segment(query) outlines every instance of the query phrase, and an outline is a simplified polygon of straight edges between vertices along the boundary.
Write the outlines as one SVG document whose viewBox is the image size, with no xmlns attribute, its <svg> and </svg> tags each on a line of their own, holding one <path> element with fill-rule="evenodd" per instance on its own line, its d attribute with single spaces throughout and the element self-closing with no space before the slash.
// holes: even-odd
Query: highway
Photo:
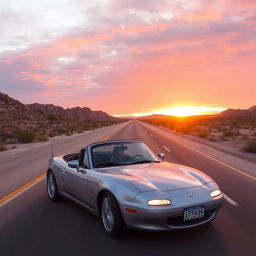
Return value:
<svg viewBox="0 0 256 256">
<path fill-rule="evenodd" d="M 63 140 L 55 140 L 53 144 L 55 154 L 62 154 L 78 152 L 81 147 L 93 142 L 109 139 L 136 139 L 144 142 L 152 148 L 155 153 L 162 152 L 167 156 L 164 160 L 190 166 L 201 170 L 213 178 L 225 194 L 225 201 L 218 218 L 210 224 L 192 229 L 166 232 L 150 232 L 130 231 L 123 237 L 119 239 L 113 239 L 105 235 L 98 218 L 76 205 L 66 200 L 62 200 L 57 203 L 50 202 L 46 193 L 46 182 L 42 175 L 46 172 L 51 151 L 49 142 L 32 149 L 14 153 L 6 153 L 0 155 L 1 166 L 0 171 L 0 192 L 1 198 L 5 198 L 0 205 L 0 256 L 31 255 L 118 255 L 124 256 L 129 255 L 229 255 L 255 255 L 256 235 L 256 202 L 255 198 L 256 188 L 256 177 L 248 174 L 241 168 L 237 169 L 231 165 L 208 156 L 205 152 L 201 152 L 176 140 L 172 136 L 168 136 L 168 132 L 156 127 L 136 121 L 131 121 L 124 123 L 90 132 Z M 8 195 L 27 182 L 41 176 L 38 180 L 30 186 L 25 186 L 18 192 L 8 199 Z"/>
</svg>

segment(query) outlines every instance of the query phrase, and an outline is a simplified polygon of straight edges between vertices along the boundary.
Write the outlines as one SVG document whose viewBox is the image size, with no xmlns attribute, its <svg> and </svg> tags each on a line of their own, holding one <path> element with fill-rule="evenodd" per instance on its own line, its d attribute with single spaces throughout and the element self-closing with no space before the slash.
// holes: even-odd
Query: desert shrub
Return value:
<svg viewBox="0 0 256 256">
<path fill-rule="evenodd" d="M 5 140 L 5 144 L 16 144 L 18 142 L 17 139 L 18 138 L 8 138 Z"/>
<path fill-rule="evenodd" d="M 247 141 L 247 142 L 244 147 L 243 150 L 246 152 L 256 153 L 256 140 L 251 140 Z"/>
<path fill-rule="evenodd" d="M 240 139 L 244 140 L 247 140 L 248 138 L 248 136 L 249 135 L 245 134 L 241 136 L 243 137 Z"/>
<path fill-rule="evenodd" d="M 73 131 L 71 130 L 65 130 L 64 134 L 68 136 L 71 136 L 73 133 Z"/>
<path fill-rule="evenodd" d="M 206 130 L 201 130 L 197 131 L 197 136 L 203 138 L 205 138 L 209 136 L 209 132 Z"/>
<path fill-rule="evenodd" d="M 223 137 L 232 137 L 233 136 L 233 132 L 231 131 L 224 131 L 222 134 Z"/>
<path fill-rule="evenodd" d="M 6 142 L 5 141 L 7 137 L 7 134 L 5 133 L 1 133 L 0 136 L 0 143 Z"/>
<path fill-rule="evenodd" d="M 20 143 L 30 143 L 34 141 L 35 137 L 35 133 L 32 131 L 23 130 L 18 132 L 17 133 L 17 138 Z"/>
<path fill-rule="evenodd" d="M 186 125 L 182 125 L 184 126 L 180 126 L 176 128 L 176 131 L 184 134 L 191 134 L 193 130 L 193 127 Z"/>
<path fill-rule="evenodd" d="M 231 137 L 235 135 L 234 131 L 230 130 L 227 130 L 222 133 L 222 137 Z"/>
<path fill-rule="evenodd" d="M 58 135 L 64 134 L 66 131 L 66 129 L 59 127 L 55 129 L 54 130 L 55 134 Z"/>
<path fill-rule="evenodd" d="M 0 151 L 8 150 L 6 149 L 8 148 L 4 145 L 0 145 Z"/>
<path fill-rule="evenodd" d="M 223 133 L 227 131 L 226 127 L 225 126 L 223 127 L 219 127 L 218 132 L 222 132 Z"/>
<path fill-rule="evenodd" d="M 91 128 L 98 128 L 99 124 L 97 123 L 91 123 L 90 127 L 91 125 Z"/>
<path fill-rule="evenodd" d="M 41 130 L 37 130 L 37 135 L 41 136 L 39 135 L 45 135 L 47 131 L 45 130 L 47 129 L 39 129 Z"/>
<path fill-rule="evenodd" d="M 5 136 L 0 135 L 0 143 L 6 142 L 4 141 L 6 140 Z"/>
<path fill-rule="evenodd" d="M 238 129 L 235 133 L 235 136 L 241 136 L 241 134 L 239 130 Z"/>
<path fill-rule="evenodd" d="M 63 134 L 69 136 L 73 134 L 73 129 L 68 127 L 64 128 L 60 127 L 56 127 L 58 128 L 55 128 L 53 132 L 56 134 L 54 135 L 61 135 Z"/>
<path fill-rule="evenodd" d="M 49 137 L 53 137 L 58 135 L 58 133 L 54 131 L 50 131 L 48 134 Z"/>
<path fill-rule="evenodd" d="M 47 119 L 51 121 L 54 121 L 58 119 L 58 117 L 56 115 L 52 114 L 48 114 Z"/>
<path fill-rule="evenodd" d="M 12 139 L 13 139 L 13 134 L 12 133 L 2 132 L 0 135 L 0 144 L 9 144 L 9 140 Z"/>
<path fill-rule="evenodd" d="M 37 138 L 39 142 L 43 142 L 48 141 L 48 137 L 45 135 L 42 134 L 37 137 Z"/>
<path fill-rule="evenodd" d="M 229 139 L 228 138 L 223 136 L 222 134 L 220 137 L 219 135 L 219 139 L 223 141 L 229 141 Z"/>
</svg>

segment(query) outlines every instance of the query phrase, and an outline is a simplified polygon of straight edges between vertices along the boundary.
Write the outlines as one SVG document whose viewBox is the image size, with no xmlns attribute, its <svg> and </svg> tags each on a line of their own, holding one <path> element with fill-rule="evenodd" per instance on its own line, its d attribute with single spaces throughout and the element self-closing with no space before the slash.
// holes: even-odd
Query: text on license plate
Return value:
<svg viewBox="0 0 256 256">
<path fill-rule="evenodd" d="M 184 210 L 184 221 L 186 221 L 190 220 L 204 217 L 204 206 L 198 206 L 200 207 L 186 208 Z"/>
</svg>

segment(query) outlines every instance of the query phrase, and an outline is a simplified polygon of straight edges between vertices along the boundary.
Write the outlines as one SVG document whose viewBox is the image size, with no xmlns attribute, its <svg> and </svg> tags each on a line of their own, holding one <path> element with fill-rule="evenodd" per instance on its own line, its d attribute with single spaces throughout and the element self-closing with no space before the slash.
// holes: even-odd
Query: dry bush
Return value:
<svg viewBox="0 0 256 256">
<path fill-rule="evenodd" d="M 242 134 L 242 140 L 247 140 L 248 139 L 248 135 L 244 134 L 243 136 Z"/>
<path fill-rule="evenodd" d="M 14 144 L 18 143 L 18 142 L 17 138 L 8 138 L 5 140 L 5 144 Z"/>
<path fill-rule="evenodd" d="M 50 137 L 53 137 L 59 135 L 56 131 L 52 130 L 48 133 L 49 138 Z"/>
<path fill-rule="evenodd" d="M 0 151 L 4 151 L 8 149 L 7 148 L 5 145 L 0 145 Z"/>
<path fill-rule="evenodd" d="M 34 141 L 35 137 L 35 133 L 33 131 L 23 130 L 18 132 L 17 133 L 17 138 L 20 143 L 30 143 Z"/>
<path fill-rule="evenodd" d="M 58 120 L 58 117 L 56 115 L 52 114 L 48 114 L 47 118 L 48 120 L 53 121 Z"/>
<path fill-rule="evenodd" d="M 48 137 L 46 135 L 40 134 L 42 135 L 37 136 L 37 140 L 40 142 L 43 142 L 48 141 Z"/>
<path fill-rule="evenodd" d="M 180 125 L 178 126 L 174 129 L 178 132 L 185 134 L 189 134 L 193 133 L 193 127 L 189 125 Z"/>
<path fill-rule="evenodd" d="M 205 138 L 209 136 L 209 131 L 207 130 L 198 130 L 197 132 L 197 136 L 203 138 Z"/>
<path fill-rule="evenodd" d="M 235 132 L 232 130 L 227 130 L 222 133 L 222 137 L 225 137 L 223 138 L 227 137 L 231 137 L 235 136 Z"/>
<path fill-rule="evenodd" d="M 247 152 L 256 153 L 256 140 L 251 140 L 247 141 L 247 142 L 245 146 L 244 145 L 243 151 Z"/>
</svg>

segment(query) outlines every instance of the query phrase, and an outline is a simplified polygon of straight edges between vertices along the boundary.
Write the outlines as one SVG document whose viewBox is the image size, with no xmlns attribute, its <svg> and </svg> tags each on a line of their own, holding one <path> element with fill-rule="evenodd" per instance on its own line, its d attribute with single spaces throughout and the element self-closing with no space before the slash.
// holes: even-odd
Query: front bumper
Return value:
<svg viewBox="0 0 256 256">
<path fill-rule="evenodd" d="M 120 205 L 121 210 L 127 227 L 132 229 L 147 230 L 158 231 L 182 229 L 198 226 L 209 222 L 215 219 L 223 202 L 223 196 L 221 195 L 214 199 L 210 197 L 210 192 L 216 188 L 211 189 L 210 185 L 201 186 L 201 189 L 193 188 L 171 191 L 145 192 L 137 195 L 133 202 L 128 202 L 124 205 Z M 204 210 L 205 214 L 204 217 L 192 220 L 186 221 L 183 220 L 184 210 L 186 208 L 198 207 L 196 206 L 204 206 Z M 145 202 L 153 198 L 166 198 L 172 201 L 172 204 L 168 206 L 148 206 Z M 191 191 L 195 196 L 191 198 L 186 195 Z M 126 208 L 134 209 L 137 213 L 127 211 Z"/>
<path fill-rule="evenodd" d="M 132 206 L 126 206 L 122 205 L 121 210 L 126 224 L 128 228 L 133 229 L 141 230 L 162 231 L 171 230 L 184 229 L 193 227 L 201 225 L 209 222 L 216 218 L 222 203 L 222 197 L 210 203 L 204 204 L 205 210 L 205 217 L 187 221 L 183 221 L 184 208 L 199 206 L 197 205 L 184 205 L 183 207 L 170 209 L 163 209 L 159 210 L 153 209 L 146 209 L 135 207 L 131 208 L 134 209 L 138 212 L 135 213 L 127 212 L 125 208 L 130 208 Z"/>
</svg>

